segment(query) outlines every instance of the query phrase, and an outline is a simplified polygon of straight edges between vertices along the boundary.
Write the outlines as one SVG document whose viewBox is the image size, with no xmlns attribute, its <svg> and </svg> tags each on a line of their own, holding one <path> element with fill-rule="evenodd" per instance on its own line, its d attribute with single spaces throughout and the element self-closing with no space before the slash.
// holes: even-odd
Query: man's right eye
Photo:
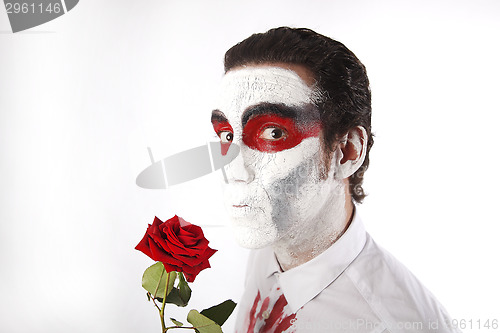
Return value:
<svg viewBox="0 0 500 333">
<path fill-rule="evenodd" d="M 220 137 L 222 143 L 228 143 L 232 142 L 233 138 L 233 133 L 229 131 L 223 131 L 219 133 L 219 137 Z"/>
</svg>

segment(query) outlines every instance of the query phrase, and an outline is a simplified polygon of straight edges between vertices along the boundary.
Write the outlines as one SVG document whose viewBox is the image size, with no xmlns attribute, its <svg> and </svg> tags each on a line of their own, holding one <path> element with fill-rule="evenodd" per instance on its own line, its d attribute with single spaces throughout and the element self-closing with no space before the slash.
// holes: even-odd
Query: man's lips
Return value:
<svg viewBox="0 0 500 333">
<path fill-rule="evenodd" d="M 233 204 L 228 207 L 226 206 L 232 217 L 239 218 L 247 218 L 255 214 L 259 214 L 264 213 L 264 210 L 258 206 L 255 206 L 250 203 L 251 204 L 240 203 L 236 203 L 238 204 Z"/>
</svg>

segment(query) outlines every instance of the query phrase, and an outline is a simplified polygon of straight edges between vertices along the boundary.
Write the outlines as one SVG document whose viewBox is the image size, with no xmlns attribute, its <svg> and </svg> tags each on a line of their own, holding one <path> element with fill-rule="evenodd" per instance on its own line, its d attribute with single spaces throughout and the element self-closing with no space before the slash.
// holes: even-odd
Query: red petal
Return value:
<svg viewBox="0 0 500 333">
<path fill-rule="evenodd" d="M 148 241 L 149 237 L 147 232 L 139 243 L 135 248 L 136 249 L 142 252 L 148 256 L 151 257 L 152 255 L 148 245 Z"/>
<path fill-rule="evenodd" d="M 204 236 L 202 229 L 198 226 L 189 223 L 175 215 L 174 217 L 164 222 L 155 217 L 152 225 L 148 225 L 146 233 L 136 248 L 150 257 L 154 260 L 162 262 L 167 271 L 173 271 L 184 272 L 188 282 L 193 282 L 200 271 L 210 267 L 208 259 L 217 251 L 208 247 L 209 242 Z"/>
<path fill-rule="evenodd" d="M 186 226 L 191 225 L 191 223 L 186 221 L 182 218 L 181 217 L 177 217 L 177 214 L 176 216 L 178 219 L 181 227 L 185 227 Z"/>
<path fill-rule="evenodd" d="M 152 255 L 152 259 L 157 261 L 166 262 L 173 265 L 180 266 L 184 266 L 183 262 L 180 261 L 176 259 L 170 254 L 162 250 L 154 241 L 150 239 L 149 242 L 149 248 L 151 249 Z"/>
<path fill-rule="evenodd" d="M 180 272 L 182 271 L 181 267 L 180 267 L 173 265 L 170 264 L 165 262 L 162 262 L 166 271 L 169 272 L 175 271 Z"/>
</svg>

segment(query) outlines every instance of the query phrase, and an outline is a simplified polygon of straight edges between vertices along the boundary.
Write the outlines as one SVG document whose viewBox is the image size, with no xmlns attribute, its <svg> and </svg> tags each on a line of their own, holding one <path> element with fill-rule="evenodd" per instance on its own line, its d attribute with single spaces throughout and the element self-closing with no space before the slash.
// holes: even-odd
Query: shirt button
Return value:
<svg viewBox="0 0 500 333">
<path fill-rule="evenodd" d="M 268 319 L 270 315 L 270 314 L 269 310 L 267 310 L 262 313 L 262 318 L 264 319 Z"/>
</svg>

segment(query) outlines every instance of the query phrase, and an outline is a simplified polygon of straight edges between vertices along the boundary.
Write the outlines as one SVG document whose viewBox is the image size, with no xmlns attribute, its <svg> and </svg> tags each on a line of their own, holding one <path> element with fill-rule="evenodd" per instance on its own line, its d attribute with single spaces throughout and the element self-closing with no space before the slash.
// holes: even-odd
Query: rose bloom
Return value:
<svg viewBox="0 0 500 333">
<path fill-rule="evenodd" d="M 164 222 L 155 217 L 153 224 L 149 224 L 146 233 L 143 238 L 135 248 L 156 261 L 161 261 L 168 272 L 174 271 L 183 272 L 188 282 L 193 282 L 200 271 L 210 267 L 208 259 L 218 250 L 211 249 L 208 245 L 209 241 L 205 238 L 201 228 L 183 220 L 176 215 L 172 218 Z"/>
</svg>

